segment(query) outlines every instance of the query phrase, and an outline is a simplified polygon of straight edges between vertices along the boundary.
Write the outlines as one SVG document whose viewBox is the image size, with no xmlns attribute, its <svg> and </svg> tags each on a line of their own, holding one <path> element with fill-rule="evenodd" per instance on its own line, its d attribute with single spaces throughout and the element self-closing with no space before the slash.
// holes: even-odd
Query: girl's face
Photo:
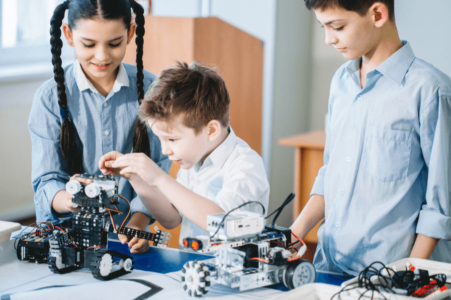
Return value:
<svg viewBox="0 0 451 300">
<path fill-rule="evenodd" d="M 125 55 L 127 44 L 131 41 L 135 31 L 136 25 L 132 23 L 128 31 L 121 20 L 103 20 L 97 19 L 82 19 L 77 22 L 77 26 L 72 32 L 69 28 L 68 24 L 63 24 L 63 30 L 68 42 L 75 50 L 75 54 L 81 65 L 87 77 L 92 81 L 115 80 L 117 68 L 122 61 Z"/>
</svg>

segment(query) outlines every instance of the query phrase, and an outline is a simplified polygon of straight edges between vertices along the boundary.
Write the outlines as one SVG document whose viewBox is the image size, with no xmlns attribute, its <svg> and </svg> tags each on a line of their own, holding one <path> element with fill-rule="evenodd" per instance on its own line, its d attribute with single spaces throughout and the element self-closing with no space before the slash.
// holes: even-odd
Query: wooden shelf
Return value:
<svg viewBox="0 0 451 300">
<path fill-rule="evenodd" d="M 324 130 L 319 130 L 285 138 L 279 140 L 279 144 L 285 146 L 290 146 L 295 148 L 295 152 L 294 175 L 295 179 L 294 186 L 294 191 L 296 195 L 293 206 L 293 223 L 310 199 L 310 193 L 319 170 L 323 165 L 323 157 L 326 137 Z M 320 224 L 319 222 L 305 237 L 305 242 L 317 243 L 317 231 Z"/>
</svg>

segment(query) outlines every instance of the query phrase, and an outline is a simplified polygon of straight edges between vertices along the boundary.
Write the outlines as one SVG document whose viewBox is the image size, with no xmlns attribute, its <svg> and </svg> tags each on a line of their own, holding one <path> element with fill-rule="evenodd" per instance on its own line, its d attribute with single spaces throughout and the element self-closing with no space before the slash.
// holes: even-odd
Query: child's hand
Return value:
<svg viewBox="0 0 451 300">
<path fill-rule="evenodd" d="M 140 239 L 136 237 L 130 237 L 125 235 L 119 234 L 118 233 L 118 237 L 122 244 L 128 243 L 128 246 L 131 247 L 130 252 L 134 254 L 139 254 L 147 252 L 149 248 L 149 241 L 144 239 Z M 139 230 L 143 230 L 142 228 L 138 228 L 135 226 L 130 226 L 128 225 L 125 227 Z"/>
<path fill-rule="evenodd" d="M 130 252 L 135 254 L 142 253 L 146 253 L 149 248 L 149 241 L 144 239 L 140 239 L 136 237 L 130 237 L 122 234 L 118 234 L 118 237 L 122 244 L 124 244 L 128 242 L 128 246 L 131 247 Z M 139 230 L 146 231 L 147 226 L 150 220 L 150 217 L 143 213 L 139 212 L 135 212 L 132 216 L 129 221 L 125 227 Z"/>
<path fill-rule="evenodd" d="M 113 164 L 116 160 L 124 155 L 116 151 L 112 151 L 102 156 L 99 162 L 99 167 L 100 171 L 104 174 L 118 175 L 123 177 L 127 179 L 130 179 L 131 174 L 126 173 L 124 174 L 120 174 L 121 169 L 112 167 Z"/>
<path fill-rule="evenodd" d="M 119 172 L 120 176 L 124 176 L 124 174 L 135 174 L 139 176 L 149 185 L 154 186 L 156 185 L 156 181 L 160 176 L 164 176 L 165 172 L 158 167 L 149 157 L 142 153 L 133 153 L 131 154 L 127 154 L 116 159 L 116 160 L 112 165 L 113 168 L 121 170 Z"/>
<path fill-rule="evenodd" d="M 81 211 L 80 209 L 76 208 L 73 207 L 73 201 L 72 203 L 73 196 L 74 195 L 70 194 L 66 191 L 64 191 L 66 195 L 65 196 L 65 205 L 68 211 L 70 211 L 74 213 L 77 213 Z M 74 180 L 75 180 L 83 184 L 87 185 L 93 182 L 93 180 L 84 178 L 76 177 L 80 175 L 81 174 L 76 174 L 72 176 L 69 181 Z"/>
</svg>

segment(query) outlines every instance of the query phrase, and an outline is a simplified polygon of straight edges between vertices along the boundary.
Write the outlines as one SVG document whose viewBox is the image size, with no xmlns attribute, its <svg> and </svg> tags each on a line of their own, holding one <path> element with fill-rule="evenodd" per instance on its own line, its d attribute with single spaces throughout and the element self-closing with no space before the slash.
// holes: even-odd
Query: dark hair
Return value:
<svg viewBox="0 0 451 300">
<path fill-rule="evenodd" d="M 72 0 L 66 1 L 56 7 L 51 20 L 50 25 L 52 63 L 54 67 L 54 78 L 57 84 L 58 96 L 58 102 L 62 119 L 60 138 L 62 153 L 66 161 L 71 174 L 79 173 L 83 173 L 83 169 L 82 158 L 76 147 L 75 132 L 75 127 L 68 111 L 67 97 L 64 82 L 64 69 L 62 68 L 61 51 L 63 44 L 61 38 L 61 26 L 66 10 L 68 10 L 68 23 L 71 30 L 75 29 L 80 19 L 91 19 L 100 18 L 106 20 L 122 20 L 129 31 L 131 22 L 131 9 L 133 9 L 137 26 L 136 31 L 136 40 L 137 48 L 136 52 L 138 100 L 140 105 L 144 97 L 143 68 L 143 37 L 145 32 L 144 25 L 144 8 L 133 0 Z M 137 120 L 134 130 L 133 143 L 133 151 L 146 153 L 150 158 L 150 144 L 146 126 Z"/>
<path fill-rule="evenodd" d="M 354 11 L 363 16 L 367 13 L 368 10 L 374 3 L 379 2 L 385 4 L 388 10 L 390 20 L 394 21 L 394 0 L 304 0 L 306 6 L 309 10 L 313 9 L 317 9 L 324 10 L 328 8 L 336 7 L 340 7 L 346 10 L 350 11 Z"/>
<path fill-rule="evenodd" d="M 224 81 L 220 75 L 214 70 L 199 62 L 193 62 L 189 67 L 187 63 L 178 62 L 175 66 L 163 70 L 149 88 L 138 112 L 139 118 L 144 122 L 149 119 L 162 120 L 169 123 L 180 114 L 184 115 L 183 123 L 186 127 L 194 129 L 196 134 L 200 133 L 203 127 L 207 125 L 211 120 L 218 120 L 222 126 L 227 127 L 229 123 L 229 113 L 230 97 Z"/>
</svg>

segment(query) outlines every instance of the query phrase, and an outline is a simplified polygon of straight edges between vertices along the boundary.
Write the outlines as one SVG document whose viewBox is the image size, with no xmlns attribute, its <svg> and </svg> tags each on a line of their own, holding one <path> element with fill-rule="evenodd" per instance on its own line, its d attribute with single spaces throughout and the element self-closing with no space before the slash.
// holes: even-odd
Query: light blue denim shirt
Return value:
<svg viewBox="0 0 451 300">
<path fill-rule="evenodd" d="M 83 73 L 78 62 L 65 67 L 65 80 L 69 111 L 76 128 L 78 148 L 83 157 L 83 166 L 86 173 L 101 174 L 98 165 L 100 158 L 105 154 L 113 150 L 123 153 L 130 153 L 132 149 L 133 134 L 139 105 L 137 100 L 136 67 L 128 64 L 122 63 L 115 83 L 110 93 L 105 97 L 96 90 Z M 71 216 L 56 214 L 52 209 L 52 201 L 57 192 L 65 189 L 65 185 L 70 177 L 65 159 L 63 158 L 60 146 L 60 130 L 62 120 L 58 103 L 56 82 L 52 79 L 45 82 L 37 91 L 34 98 L 28 124 L 32 143 L 32 185 L 35 192 L 34 200 L 35 204 L 37 221 L 54 220 Z M 151 216 L 127 180 L 120 178 L 119 183 L 119 193 L 130 201 L 132 213 L 138 211 Z M 151 157 L 164 171 L 168 172 L 171 163 L 167 156 L 162 155 L 160 141 L 148 128 L 151 147 Z M 146 91 L 156 77 L 151 73 L 144 70 L 144 90 Z M 129 206 L 122 199 L 118 209 L 128 213 Z M 115 216 L 115 223 L 122 222 L 125 215 Z"/>
<path fill-rule="evenodd" d="M 318 232 L 319 243 L 314 260 L 315 267 L 322 270 L 341 271 L 356 275 L 373 261 L 390 263 L 410 255 L 417 233 L 440 240 L 431 259 L 451 262 L 451 229 L 450 206 L 451 162 L 450 158 L 451 118 L 451 79 L 423 60 L 416 58 L 409 44 L 403 41 L 404 46 L 376 68 L 367 74 L 365 88 L 360 88 L 360 59 L 348 62 L 341 67 L 333 77 L 329 102 L 329 117 L 324 158 L 324 166 L 320 169 L 311 193 L 325 196 L 325 219 Z"/>
</svg>

